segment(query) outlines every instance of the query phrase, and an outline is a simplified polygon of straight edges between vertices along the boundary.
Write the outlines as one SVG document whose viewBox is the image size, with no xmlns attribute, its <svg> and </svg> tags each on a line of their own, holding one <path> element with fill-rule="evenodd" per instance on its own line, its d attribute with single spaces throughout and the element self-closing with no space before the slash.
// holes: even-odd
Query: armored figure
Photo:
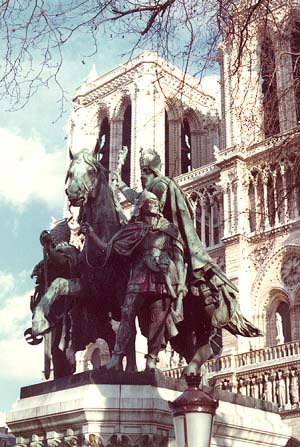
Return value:
<svg viewBox="0 0 300 447">
<path fill-rule="evenodd" d="M 70 310 L 73 303 L 69 300 L 53 300 L 53 297 L 63 297 L 69 294 L 70 285 L 72 282 L 72 290 L 75 295 L 79 290 L 77 283 L 79 276 L 78 256 L 79 252 L 74 246 L 69 243 L 70 235 L 70 231 L 66 220 L 63 220 L 50 231 L 43 231 L 40 236 L 40 241 L 43 247 L 44 259 L 37 264 L 33 270 L 32 277 L 36 277 L 36 285 L 34 294 L 31 298 L 31 302 L 30 306 L 33 313 L 32 322 L 32 328 L 28 329 L 25 333 L 27 340 L 32 344 L 36 344 L 38 340 L 42 340 L 36 337 L 43 332 L 45 340 L 45 377 L 49 377 L 52 358 L 56 378 L 69 374 L 75 371 L 75 352 L 70 348 L 71 340 L 70 328 L 71 324 Z"/>
<path fill-rule="evenodd" d="M 110 362 L 107 366 L 108 369 L 122 369 L 122 359 L 128 352 L 129 346 L 134 344 L 135 338 L 135 319 L 138 315 L 141 331 L 148 341 L 148 351 L 146 365 L 146 369 L 155 369 L 159 351 L 165 348 L 168 339 L 178 334 L 176 325 L 182 318 L 182 302 L 185 291 L 185 277 L 182 253 L 183 249 L 176 226 L 163 218 L 159 210 L 159 202 L 156 196 L 145 190 L 139 197 L 132 220 L 106 244 L 97 238 L 91 227 L 83 228 L 99 247 L 107 251 L 107 259 L 114 251 L 120 255 L 129 257 L 131 265 L 124 303 L 122 307 L 121 321 L 117 334 L 115 348 Z"/>
<path fill-rule="evenodd" d="M 238 291 L 236 287 L 213 261 L 206 252 L 201 242 L 194 226 L 193 208 L 184 193 L 175 181 L 161 174 L 161 161 L 157 152 L 152 149 L 141 151 L 140 163 L 141 169 L 141 182 L 144 189 L 155 194 L 159 201 L 160 210 L 165 218 L 176 226 L 183 244 L 183 253 L 184 261 L 187 265 L 187 283 L 188 293 L 184 303 L 184 319 L 178 326 L 179 334 L 170 340 L 172 347 L 189 362 L 185 374 L 195 374 L 199 372 L 202 364 L 209 358 L 219 353 L 221 348 L 220 335 L 220 329 L 224 327 L 231 333 L 248 337 L 262 336 L 262 332 L 242 315 L 236 296 Z M 118 182 L 120 190 L 131 203 L 137 204 L 140 194 L 126 185 L 118 175 Z M 138 212 L 135 205 L 134 214 Z"/>
</svg>

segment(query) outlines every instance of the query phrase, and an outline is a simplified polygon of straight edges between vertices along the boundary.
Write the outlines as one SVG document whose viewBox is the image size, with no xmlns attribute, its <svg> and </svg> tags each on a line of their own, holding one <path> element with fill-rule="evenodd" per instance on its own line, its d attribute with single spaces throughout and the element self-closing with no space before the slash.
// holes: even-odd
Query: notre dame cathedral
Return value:
<svg viewBox="0 0 300 447">
<path fill-rule="evenodd" d="M 222 356 L 207 363 L 207 377 L 217 379 L 217 387 L 277 403 L 286 422 L 293 427 L 294 436 L 300 438 L 300 176 L 300 4 L 298 0 L 293 8 L 274 4 L 272 18 L 263 27 L 258 18 L 250 25 L 246 51 L 241 51 L 239 67 L 235 64 L 238 50 L 236 40 L 229 37 L 220 45 L 218 60 L 220 68 L 221 100 L 221 114 L 216 113 L 216 100 L 203 92 L 198 80 L 185 74 L 153 52 L 148 51 L 111 71 L 100 76 L 93 70 L 74 95 L 72 115 L 67 125 L 68 143 L 67 151 L 74 153 L 84 147 L 97 151 L 102 164 L 112 172 L 116 167 L 119 148 L 126 145 L 129 153 L 122 172 L 123 179 L 134 188 L 140 189 L 139 154 L 141 147 L 155 148 L 161 156 L 165 174 L 174 178 L 185 191 L 194 205 L 196 227 L 203 243 L 211 256 L 239 288 L 242 312 L 264 332 L 265 336 L 255 339 L 240 339 L 224 333 Z M 109 355 L 105 342 L 100 341 L 88 347 L 78 360 L 79 368 L 96 367 L 107 362 Z M 181 366 L 171 354 L 166 353 L 160 364 L 166 369 L 165 374 L 176 377 L 180 375 Z"/>
</svg>

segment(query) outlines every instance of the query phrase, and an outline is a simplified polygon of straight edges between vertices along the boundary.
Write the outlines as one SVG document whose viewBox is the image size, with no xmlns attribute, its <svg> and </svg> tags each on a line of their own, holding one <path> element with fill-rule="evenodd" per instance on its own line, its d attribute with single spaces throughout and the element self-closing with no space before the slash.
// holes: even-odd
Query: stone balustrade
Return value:
<svg viewBox="0 0 300 447">
<path fill-rule="evenodd" d="M 216 379 L 216 386 L 224 390 L 232 391 L 248 397 L 252 397 L 273 402 L 278 404 L 280 411 L 286 411 L 295 410 L 300 408 L 300 341 L 289 342 L 284 344 L 251 351 L 239 354 L 233 354 L 227 355 L 211 360 L 206 363 L 206 371 L 208 382 Z M 185 367 L 181 367 L 168 370 L 163 372 L 166 376 L 179 379 Z"/>
</svg>

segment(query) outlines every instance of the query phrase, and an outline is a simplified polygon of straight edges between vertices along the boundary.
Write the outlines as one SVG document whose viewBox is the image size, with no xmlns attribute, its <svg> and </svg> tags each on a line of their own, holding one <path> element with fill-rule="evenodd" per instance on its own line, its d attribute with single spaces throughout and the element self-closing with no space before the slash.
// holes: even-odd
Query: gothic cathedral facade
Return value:
<svg viewBox="0 0 300 447">
<path fill-rule="evenodd" d="M 208 379 L 214 376 L 220 387 L 253 397 L 272 401 L 278 404 L 283 416 L 294 429 L 294 436 L 300 437 L 299 419 L 300 347 L 300 67 L 300 1 L 296 0 L 291 5 L 274 5 L 272 17 L 263 23 L 261 18 L 254 19 L 249 28 L 246 47 L 241 50 L 234 38 L 228 37 L 221 44 L 218 58 L 221 74 L 221 117 L 217 114 L 215 99 L 203 92 L 198 81 L 162 59 L 154 52 L 148 51 L 102 76 L 93 72 L 76 92 L 72 115 L 67 125 L 68 153 L 74 153 L 85 147 L 96 152 L 103 165 L 111 171 L 116 168 L 119 148 L 128 146 L 128 156 L 122 172 L 123 179 L 134 188 L 140 189 L 139 153 L 141 147 L 155 148 L 161 157 L 165 174 L 175 178 L 194 204 L 196 228 L 204 245 L 212 257 L 238 287 L 240 303 L 243 313 L 264 331 L 264 336 L 256 339 L 240 339 L 223 332 L 223 357 L 207 362 Z M 168 375 L 177 375 L 181 368 L 169 366 Z M 103 358 L 107 359 L 107 352 L 103 347 Z M 90 357 L 95 351 L 88 349 Z"/>
</svg>

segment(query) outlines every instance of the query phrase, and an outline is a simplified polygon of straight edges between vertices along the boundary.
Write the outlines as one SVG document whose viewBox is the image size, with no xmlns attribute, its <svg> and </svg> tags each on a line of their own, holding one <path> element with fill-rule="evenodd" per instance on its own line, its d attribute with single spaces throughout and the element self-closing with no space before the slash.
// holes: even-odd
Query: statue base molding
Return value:
<svg viewBox="0 0 300 447">
<path fill-rule="evenodd" d="M 15 436 L 18 447 L 129 447 L 176 447 L 172 416 L 167 403 L 176 399 L 186 387 L 185 381 L 169 378 L 158 372 L 128 373 L 112 373 L 99 369 L 56 380 L 21 388 L 21 397 L 15 404 L 13 409 L 7 416 L 7 423 Z M 254 447 L 264 445 L 285 447 L 291 436 L 291 429 L 281 420 L 276 405 L 224 391 L 207 389 L 214 398 L 220 400 L 213 427 L 212 446 Z"/>
</svg>

